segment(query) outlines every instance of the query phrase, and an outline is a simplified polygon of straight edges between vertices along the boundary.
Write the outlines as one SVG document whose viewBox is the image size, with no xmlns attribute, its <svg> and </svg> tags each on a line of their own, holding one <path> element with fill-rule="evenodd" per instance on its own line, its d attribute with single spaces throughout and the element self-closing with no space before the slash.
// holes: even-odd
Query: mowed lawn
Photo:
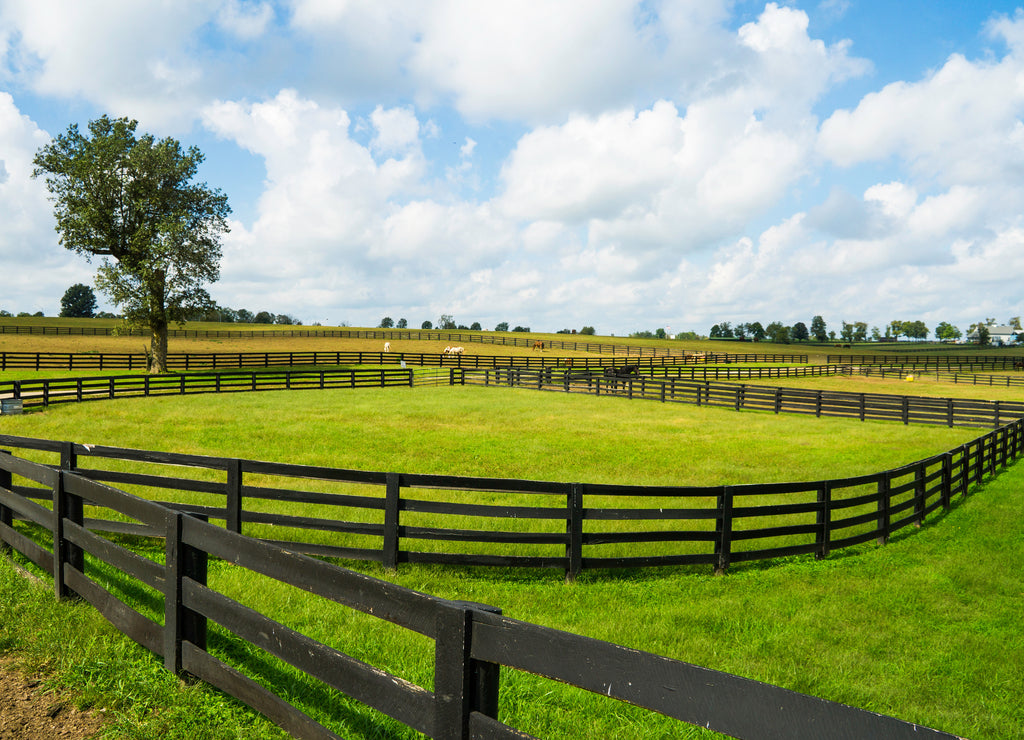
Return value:
<svg viewBox="0 0 1024 740">
<path fill-rule="evenodd" d="M 893 468 L 949 449 L 983 433 L 977 430 L 764 413 L 520 389 L 441 386 L 437 387 L 315 391 L 289 391 L 133 399 L 54 405 L 44 411 L 3 418 L 3 433 L 97 444 L 371 470 L 644 485 L 717 485 L 848 477 Z"/>
<path fill-rule="evenodd" d="M 1024 471 L 1015 467 L 917 530 L 905 531 L 886 546 L 866 545 L 819 562 L 806 557 L 736 569 L 723 577 L 687 568 L 588 574 L 569 585 L 557 573 L 483 568 L 448 569 L 406 566 L 390 575 L 370 564 L 356 568 L 435 595 L 493 604 L 511 616 L 738 674 L 975 738 L 1021 738 L 1024 716 L 1018 689 L 1024 651 L 1019 622 L 1024 600 L 1024 545 L 1020 525 Z M 943 451 L 978 435 L 980 431 L 759 413 L 500 388 L 441 387 L 321 392 L 281 392 L 69 404 L 0 420 L 3 433 L 100 444 L 366 469 L 657 485 L 700 485 L 831 478 L 874 472 Z M 501 715 L 515 726 L 543 737 L 702 737 L 705 733 L 557 685 L 508 671 Z M 283 622 L 299 618 L 303 630 L 370 660 L 401 664 L 401 674 L 420 680 L 429 674 L 429 648 L 389 637 L 367 646 L 366 623 L 292 604 L 293 595 L 276 596 L 265 583 L 235 582 L 215 569 L 240 599 L 268 605 Z M 342 725 L 347 737 L 393 737 L 405 734 L 392 726 L 382 734 L 373 729 L 371 719 Z M 73 675 L 83 672 L 70 654 L 60 660 Z M 196 736 L 220 737 L 213 721 Z"/>
</svg>

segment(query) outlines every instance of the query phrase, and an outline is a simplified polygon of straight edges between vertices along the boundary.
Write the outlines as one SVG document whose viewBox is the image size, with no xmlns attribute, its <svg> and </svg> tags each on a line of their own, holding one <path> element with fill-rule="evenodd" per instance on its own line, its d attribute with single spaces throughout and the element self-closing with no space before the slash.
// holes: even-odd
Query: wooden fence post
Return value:
<svg viewBox="0 0 1024 740">
<path fill-rule="evenodd" d="M 242 511 L 243 507 L 242 486 L 242 461 L 238 459 L 228 459 L 226 467 L 226 485 L 225 522 L 226 528 L 230 531 L 241 534 L 242 530 Z"/>
<path fill-rule="evenodd" d="M 183 675 L 182 658 L 182 643 L 187 640 L 201 650 L 206 650 L 207 622 L 206 617 L 184 607 L 182 595 L 183 579 L 188 578 L 205 586 L 207 582 L 207 553 L 183 543 L 182 538 L 183 524 L 187 515 L 180 512 L 168 511 L 165 523 L 165 565 L 164 663 L 166 670 L 178 676 Z M 195 517 L 205 521 L 206 516 Z"/>
<path fill-rule="evenodd" d="M 948 511 L 951 505 L 952 487 L 952 452 L 945 452 L 942 457 L 941 489 L 940 498 L 943 509 Z"/>
<path fill-rule="evenodd" d="M 733 492 L 731 486 L 723 486 L 719 495 L 717 508 L 715 552 L 716 560 L 715 571 L 716 575 L 724 574 L 730 563 L 732 531 L 733 523 Z"/>
<path fill-rule="evenodd" d="M 816 542 L 815 559 L 821 559 L 827 557 L 830 551 L 832 494 L 831 483 L 826 481 L 819 486 L 817 492 L 817 502 L 819 506 L 816 515 Z"/>
<path fill-rule="evenodd" d="M 72 442 L 62 442 L 61 447 L 61 462 L 56 485 L 53 491 L 53 544 L 54 588 L 57 599 L 76 598 L 76 594 L 64 584 L 63 574 L 66 566 L 84 572 L 84 553 L 81 548 L 64 539 L 64 523 L 65 519 L 79 525 L 84 523 L 84 506 L 81 498 L 66 492 L 64 485 L 64 476 L 77 468 L 77 457 Z"/>
<path fill-rule="evenodd" d="M 382 563 L 384 568 L 392 571 L 397 570 L 397 566 L 399 547 L 399 519 L 401 492 L 400 481 L 400 474 L 389 472 L 386 476 L 386 488 L 382 553 Z"/>
<path fill-rule="evenodd" d="M 878 483 L 878 513 L 876 529 L 878 533 L 877 540 L 877 544 L 886 544 L 889 538 L 890 528 L 890 485 L 889 470 L 881 474 Z"/>
<path fill-rule="evenodd" d="M 469 716 L 475 711 L 497 719 L 500 684 L 499 665 L 475 660 L 471 657 L 473 616 L 478 610 L 501 614 L 501 609 L 463 602 L 439 603 L 435 625 L 434 736 L 437 740 L 469 740 Z"/>
<path fill-rule="evenodd" d="M 920 528 L 923 523 L 925 515 L 925 506 L 926 484 L 925 482 L 927 467 L 925 463 L 921 463 L 915 467 L 914 480 L 915 489 L 914 494 L 915 527 Z"/>
<path fill-rule="evenodd" d="M 11 491 L 13 483 L 13 477 L 11 471 L 4 469 L 0 469 L 0 489 Z M 0 505 L 0 525 L 11 527 L 13 524 L 13 511 L 6 506 Z M 10 545 L 4 540 L 0 538 L 0 555 L 7 555 L 11 550 Z M 0 455 L 9 456 L 10 452 L 7 450 L 0 450 Z"/>
<path fill-rule="evenodd" d="M 566 581 L 574 581 L 582 570 L 583 506 L 583 486 L 579 483 L 571 483 L 567 495 L 567 510 L 566 529 L 567 535 L 566 552 L 567 564 Z"/>
</svg>

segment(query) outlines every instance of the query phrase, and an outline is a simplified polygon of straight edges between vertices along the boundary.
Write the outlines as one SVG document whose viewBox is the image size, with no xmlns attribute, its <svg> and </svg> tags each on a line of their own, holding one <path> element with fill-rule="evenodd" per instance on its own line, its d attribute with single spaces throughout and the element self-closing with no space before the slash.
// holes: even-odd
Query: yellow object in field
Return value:
<svg viewBox="0 0 1024 740">
<path fill-rule="evenodd" d="M 904 381 L 911 382 L 914 380 L 914 376 L 913 375 L 909 375 L 904 379 L 906 380 Z"/>
</svg>

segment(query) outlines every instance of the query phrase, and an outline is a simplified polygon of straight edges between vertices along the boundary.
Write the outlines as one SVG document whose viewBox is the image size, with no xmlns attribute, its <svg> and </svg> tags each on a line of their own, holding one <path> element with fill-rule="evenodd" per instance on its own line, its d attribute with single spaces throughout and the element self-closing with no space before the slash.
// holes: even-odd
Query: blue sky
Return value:
<svg viewBox="0 0 1024 740">
<path fill-rule="evenodd" d="M 587 326 L 618 335 L 661 327 L 705 333 L 717 322 L 808 322 L 819 313 L 832 329 L 855 320 L 882 327 L 893 319 L 969 324 L 1024 314 L 1017 278 L 1024 266 L 1024 17 L 1013 3 L 827 0 L 821 2 L 529 0 L 513 4 L 460 0 L 120 1 L 0 0 L 0 309 L 55 314 L 68 285 L 92 281 L 96 267 L 60 247 L 44 186 L 30 177 L 32 155 L 54 135 L 104 114 L 137 118 L 140 130 L 197 145 L 206 153 L 201 179 L 227 192 L 234 214 L 213 296 L 222 306 L 288 314 L 304 322 L 375 327 L 384 315 L 413 325 L 450 313 L 459 324 L 508 322 L 546 331 Z"/>
</svg>

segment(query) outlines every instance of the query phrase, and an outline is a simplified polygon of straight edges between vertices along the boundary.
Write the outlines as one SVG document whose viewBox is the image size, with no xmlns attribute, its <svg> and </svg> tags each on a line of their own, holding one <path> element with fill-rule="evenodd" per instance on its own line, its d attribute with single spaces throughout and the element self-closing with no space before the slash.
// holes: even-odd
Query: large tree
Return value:
<svg viewBox="0 0 1024 740">
<path fill-rule="evenodd" d="M 222 191 L 192 181 L 205 156 L 194 146 L 185 150 L 172 138 L 157 140 L 150 134 L 135 135 L 137 122 L 126 118 L 112 119 L 104 116 L 89 123 L 87 136 L 74 124 L 35 154 L 33 177 L 44 175 L 54 208 L 61 245 L 88 258 L 103 256 L 95 284 L 120 308 L 129 325 L 151 330 L 151 372 L 163 372 L 166 367 L 168 326 L 213 305 L 203 285 L 219 279 L 220 237 L 228 231 L 227 217 L 231 210 Z"/>
</svg>

